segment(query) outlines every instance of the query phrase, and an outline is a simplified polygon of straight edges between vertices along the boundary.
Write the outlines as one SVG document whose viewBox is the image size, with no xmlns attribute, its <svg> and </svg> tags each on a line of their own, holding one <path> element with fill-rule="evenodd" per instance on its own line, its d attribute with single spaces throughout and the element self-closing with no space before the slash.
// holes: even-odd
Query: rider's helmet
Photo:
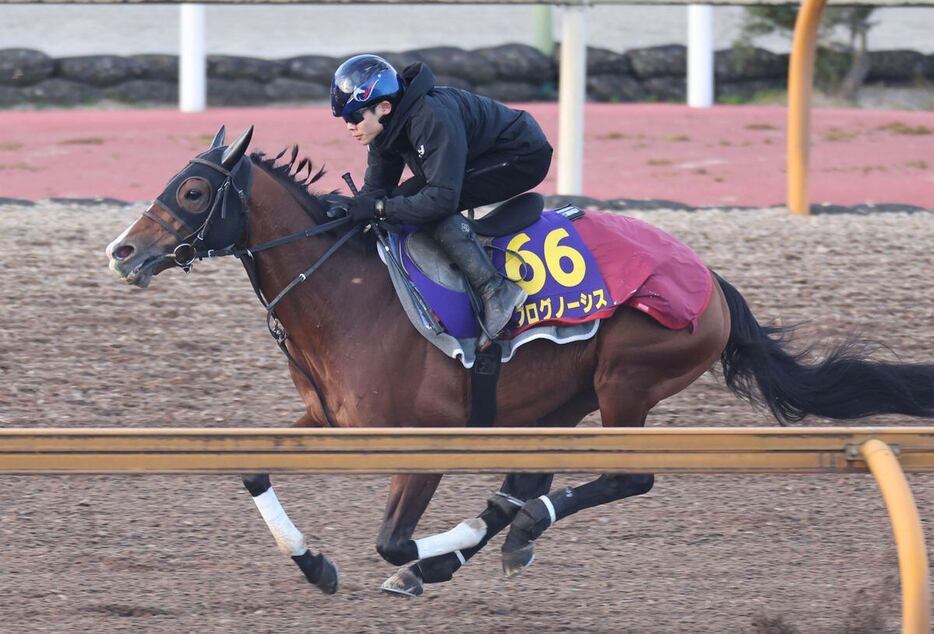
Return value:
<svg viewBox="0 0 934 634">
<path fill-rule="evenodd" d="M 335 73 L 331 86 L 330 93 L 332 112 L 335 117 L 342 117 L 348 122 L 359 123 L 362 118 L 363 110 L 381 101 L 390 101 L 394 106 L 401 96 L 403 87 L 401 79 L 393 67 L 383 58 L 369 53 L 352 57 L 341 64 Z"/>
</svg>

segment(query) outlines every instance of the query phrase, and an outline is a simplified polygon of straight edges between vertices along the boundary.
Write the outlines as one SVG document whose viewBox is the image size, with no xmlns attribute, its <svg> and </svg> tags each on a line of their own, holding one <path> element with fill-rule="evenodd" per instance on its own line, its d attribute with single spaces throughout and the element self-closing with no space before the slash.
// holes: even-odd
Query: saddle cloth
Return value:
<svg viewBox="0 0 934 634">
<path fill-rule="evenodd" d="M 543 213 L 538 221 L 518 232 L 498 238 L 480 237 L 493 251 L 493 265 L 525 288 L 529 295 L 500 336 L 503 363 L 510 360 L 518 348 L 530 341 L 543 338 L 558 343 L 587 340 L 595 335 L 602 320 L 610 317 L 623 305 L 647 313 L 665 328 L 693 330 L 711 295 L 712 277 L 704 263 L 690 248 L 663 231 L 640 220 L 612 213 L 586 212 L 571 207 Z M 460 360 L 467 369 L 473 366 L 479 330 L 466 289 L 466 281 L 427 232 L 408 226 L 390 240 L 396 260 L 401 263 L 408 280 L 392 266 L 387 267 L 403 306 L 416 329 L 446 355 Z M 430 307 L 434 320 L 420 316 L 419 304 Z M 412 296 L 412 285 L 423 299 L 424 304 Z"/>
</svg>

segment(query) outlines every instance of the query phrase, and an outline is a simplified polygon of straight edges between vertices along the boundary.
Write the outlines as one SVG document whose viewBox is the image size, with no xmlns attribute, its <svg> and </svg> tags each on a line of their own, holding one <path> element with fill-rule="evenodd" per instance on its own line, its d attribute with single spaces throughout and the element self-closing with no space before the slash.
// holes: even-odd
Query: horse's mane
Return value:
<svg viewBox="0 0 934 634">
<path fill-rule="evenodd" d="M 322 195 L 308 189 L 325 175 L 324 166 L 316 171 L 310 159 L 303 158 L 297 163 L 299 149 L 297 145 L 292 145 L 290 159 L 277 165 L 278 161 L 288 152 L 289 148 L 283 149 L 277 156 L 269 158 L 264 152 L 252 152 L 250 157 L 255 165 L 271 176 L 293 194 L 295 199 L 317 224 L 322 224 L 331 220 L 326 213 L 328 206 L 327 202 L 321 199 Z M 349 242 L 368 246 L 372 241 L 362 234 Z M 328 233 L 335 235 L 341 235 L 348 229 L 344 227 Z"/>
<path fill-rule="evenodd" d="M 288 147 L 274 157 L 268 157 L 264 152 L 253 152 L 250 156 L 254 164 L 262 169 L 278 182 L 295 194 L 297 199 L 316 222 L 321 223 L 327 221 L 325 213 L 325 203 L 320 199 L 319 195 L 309 190 L 310 186 L 321 178 L 326 173 L 323 167 L 316 172 L 311 161 L 307 158 L 302 158 L 296 166 L 299 149 L 297 145 L 292 145 L 291 150 L 291 158 L 277 165 L 278 161 L 287 153 Z M 300 175 L 302 171 L 306 171 L 305 176 Z"/>
</svg>

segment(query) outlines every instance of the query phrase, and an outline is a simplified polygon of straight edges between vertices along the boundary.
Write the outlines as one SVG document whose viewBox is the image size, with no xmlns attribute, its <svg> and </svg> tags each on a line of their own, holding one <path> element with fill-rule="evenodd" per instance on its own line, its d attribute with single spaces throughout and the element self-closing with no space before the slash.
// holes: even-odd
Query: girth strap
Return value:
<svg viewBox="0 0 934 634">
<path fill-rule="evenodd" d="M 471 388 L 470 417 L 467 423 L 467 427 L 491 427 L 496 417 L 497 410 L 496 389 L 501 369 L 502 351 L 501 346 L 494 340 L 486 350 L 477 352 L 471 374 Z"/>
</svg>

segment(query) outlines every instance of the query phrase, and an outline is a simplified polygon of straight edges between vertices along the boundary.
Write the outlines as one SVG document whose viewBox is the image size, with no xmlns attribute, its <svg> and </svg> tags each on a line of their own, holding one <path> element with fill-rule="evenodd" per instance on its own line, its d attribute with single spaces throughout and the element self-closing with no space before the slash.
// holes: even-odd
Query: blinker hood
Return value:
<svg viewBox="0 0 934 634">
<path fill-rule="evenodd" d="M 171 180 L 164 191 L 157 198 L 160 204 L 171 212 L 184 225 L 181 234 L 197 234 L 213 212 L 202 241 L 198 246 L 205 249 L 220 249 L 236 244 L 245 230 L 247 217 L 245 202 L 251 192 L 252 178 L 252 163 L 250 157 L 244 154 L 230 170 L 233 179 L 228 187 L 223 187 L 227 178 L 222 172 L 200 163 L 192 162 Z M 210 186 L 210 199 L 204 212 L 192 213 L 182 209 L 177 199 L 178 190 L 185 181 L 194 177 L 203 178 Z M 227 147 L 221 146 L 199 155 L 199 159 L 221 166 L 221 160 Z M 237 191 L 243 192 L 243 201 Z M 195 235 L 191 235 L 189 242 L 195 239 Z"/>
</svg>

